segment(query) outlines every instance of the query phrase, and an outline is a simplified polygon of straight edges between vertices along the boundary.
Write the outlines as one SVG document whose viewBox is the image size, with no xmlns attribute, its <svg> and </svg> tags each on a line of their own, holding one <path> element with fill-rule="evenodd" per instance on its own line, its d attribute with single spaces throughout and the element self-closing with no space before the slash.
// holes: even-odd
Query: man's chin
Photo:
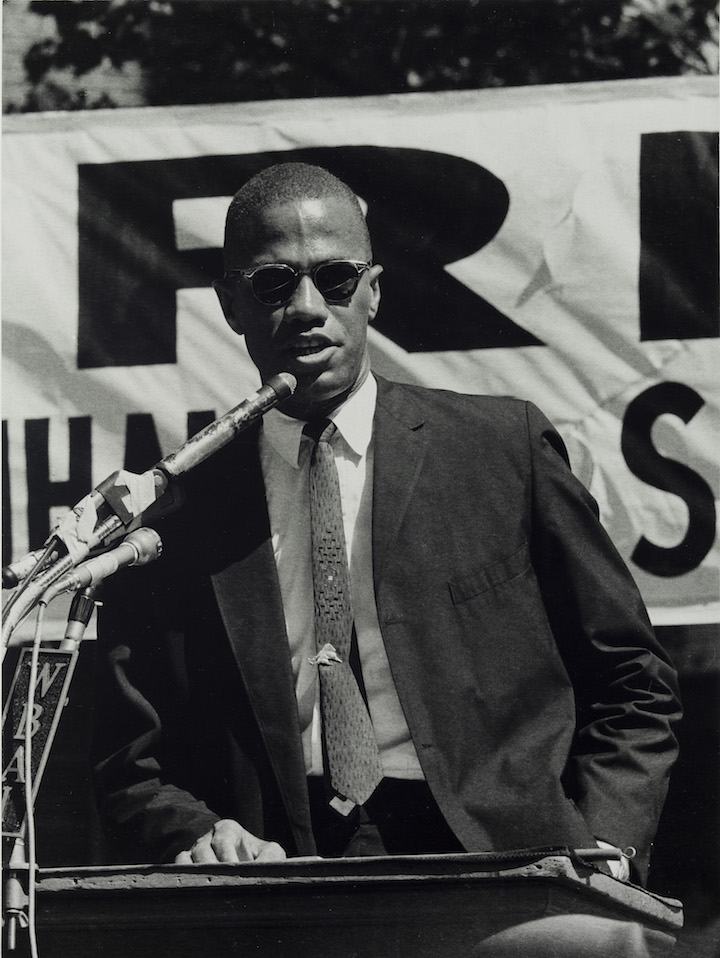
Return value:
<svg viewBox="0 0 720 958">
<path fill-rule="evenodd" d="M 331 380 L 323 382 L 324 376 L 309 381 L 300 379 L 295 394 L 279 406 L 280 410 L 290 416 L 300 419 L 309 419 L 328 415 L 348 397 L 353 390 L 354 384 L 338 383 Z"/>
</svg>

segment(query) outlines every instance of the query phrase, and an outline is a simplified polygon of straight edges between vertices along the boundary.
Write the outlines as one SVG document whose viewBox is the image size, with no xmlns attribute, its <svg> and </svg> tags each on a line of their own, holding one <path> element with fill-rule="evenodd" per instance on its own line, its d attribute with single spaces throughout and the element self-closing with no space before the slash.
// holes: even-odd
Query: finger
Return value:
<svg viewBox="0 0 720 958">
<path fill-rule="evenodd" d="M 239 862 L 250 862 L 255 860 L 259 847 L 260 840 L 244 829 L 236 843 L 236 848 Z"/>
<path fill-rule="evenodd" d="M 216 823 L 211 834 L 211 842 L 219 861 L 229 863 L 237 863 L 251 859 L 251 855 L 248 849 L 248 843 L 255 837 L 235 820 L 225 819 Z"/>
<path fill-rule="evenodd" d="M 239 863 L 241 860 L 238 854 L 235 841 L 229 837 L 225 836 L 216 836 L 212 843 L 212 847 L 219 862 L 230 863 Z"/>
<path fill-rule="evenodd" d="M 277 842 L 262 842 L 254 860 L 263 862 L 280 861 L 286 860 L 287 856 L 285 850 Z"/>
<path fill-rule="evenodd" d="M 190 850 L 192 862 L 198 864 L 206 864 L 217 863 L 218 859 L 208 837 L 194 844 Z"/>
<path fill-rule="evenodd" d="M 189 851 L 186 850 L 179 853 L 176 857 L 174 861 L 175 864 L 186 865 L 192 864 L 192 858 Z"/>
</svg>

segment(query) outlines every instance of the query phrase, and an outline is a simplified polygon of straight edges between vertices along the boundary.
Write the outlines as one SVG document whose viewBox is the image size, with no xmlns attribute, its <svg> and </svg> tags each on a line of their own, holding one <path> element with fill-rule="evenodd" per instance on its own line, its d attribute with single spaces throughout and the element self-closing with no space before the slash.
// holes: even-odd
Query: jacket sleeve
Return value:
<svg viewBox="0 0 720 958">
<path fill-rule="evenodd" d="M 182 749 L 177 746 L 187 735 L 186 681 L 182 633 L 162 622 L 162 584 L 147 570 L 131 570 L 108 583 L 99 618 L 94 710 L 93 775 L 99 813 L 107 834 L 125 861 L 172 861 L 178 852 L 188 848 L 220 818 L 187 789 Z"/>
<path fill-rule="evenodd" d="M 670 770 L 678 752 L 673 728 L 681 715 L 675 671 L 654 634 L 635 581 L 600 524 L 596 502 L 569 470 L 565 448 L 556 431 L 533 405 L 526 406 L 533 473 L 531 546 L 534 564 L 550 624 L 575 690 L 577 728 L 565 782 L 567 794 L 575 801 L 596 837 L 622 847 L 636 847 L 635 873 L 641 880 L 646 872 L 649 853 L 667 791 Z"/>
</svg>

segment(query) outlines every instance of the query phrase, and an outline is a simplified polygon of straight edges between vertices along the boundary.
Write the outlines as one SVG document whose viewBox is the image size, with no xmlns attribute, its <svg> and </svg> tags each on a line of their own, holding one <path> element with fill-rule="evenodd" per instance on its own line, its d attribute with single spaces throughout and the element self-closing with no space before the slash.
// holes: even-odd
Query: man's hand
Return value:
<svg viewBox="0 0 720 958">
<path fill-rule="evenodd" d="M 217 822 L 212 829 L 197 840 L 190 849 L 179 853 L 175 859 L 175 864 L 204 864 L 221 862 L 228 863 L 250 862 L 259 861 L 264 862 L 285 860 L 287 856 L 285 851 L 278 843 L 263 840 L 254 835 L 236 821 L 229 819 L 222 819 Z"/>
</svg>

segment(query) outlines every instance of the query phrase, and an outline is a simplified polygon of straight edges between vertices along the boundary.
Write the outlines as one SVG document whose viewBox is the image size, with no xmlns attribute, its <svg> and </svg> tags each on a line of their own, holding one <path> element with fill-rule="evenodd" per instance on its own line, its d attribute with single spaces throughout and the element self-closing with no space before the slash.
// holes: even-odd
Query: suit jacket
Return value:
<svg viewBox="0 0 720 958">
<path fill-rule="evenodd" d="M 677 745 L 672 730 L 679 711 L 674 671 L 656 640 L 633 580 L 598 522 L 596 504 L 568 468 L 561 439 L 535 407 L 517 400 L 461 395 L 380 381 L 374 428 L 373 559 L 378 617 L 392 673 L 427 782 L 445 818 L 468 852 L 552 845 L 587 847 L 597 837 L 637 849 L 641 876 L 661 810 Z M 314 848 L 293 680 L 254 428 L 247 431 L 185 477 L 185 505 L 156 524 L 165 544 L 160 562 L 119 575 L 108 590 L 99 625 L 100 644 L 94 761 L 100 811 L 130 860 L 169 860 L 223 817 L 236 818 L 254 833 L 281 842 L 290 854 L 313 854 Z"/>
</svg>

